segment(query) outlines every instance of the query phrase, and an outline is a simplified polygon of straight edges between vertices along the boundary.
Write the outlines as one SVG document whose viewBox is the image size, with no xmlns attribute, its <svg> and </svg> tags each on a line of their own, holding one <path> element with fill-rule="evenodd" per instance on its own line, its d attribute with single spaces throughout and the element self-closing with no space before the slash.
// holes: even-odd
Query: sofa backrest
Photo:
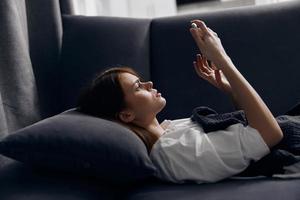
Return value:
<svg viewBox="0 0 300 200">
<path fill-rule="evenodd" d="M 138 19 L 111 17 L 89 17 L 67 15 L 63 17 L 63 25 L 64 29 L 62 50 L 61 57 L 61 64 L 59 72 L 60 77 L 61 105 L 61 110 L 67 109 L 76 105 L 77 98 L 81 89 L 85 87 L 93 78 L 95 74 L 109 67 L 122 65 L 131 67 L 138 71 L 146 79 L 150 79 L 150 60 L 149 56 L 150 42 L 150 28 L 151 20 L 147 19 Z"/>
<path fill-rule="evenodd" d="M 194 71 L 192 62 L 195 60 L 195 54 L 199 52 L 189 32 L 190 20 L 195 19 L 201 19 L 205 21 L 207 25 L 217 32 L 222 41 L 223 45 L 237 67 L 251 84 L 258 92 L 266 103 L 270 108 L 274 115 L 282 114 L 298 101 L 300 100 L 300 61 L 299 57 L 300 51 L 300 2 L 289 2 L 272 5 L 256 7 L 249 7 L 181 16 L 153 19 L 151 26 L 151 77 L 155 85 L 167 99 L 167 106 L 160 116 L 161 119 L 166 118 L 176 118 L 189 117 L 193 108 L 197 106 L 209 106 L 220 112 L 224 112 L 233 111 L 233 107 L 231 101 L 227 97 L 205 81 L 200 79 Z"/>
<path fill-rule="evenodd" d="M 192 63 L 198 50 L 189 32 L 190 20 L 195 19 L 203 19 L 207 25 L 217 32 L 222 41 L 225 48 L 237 67 L 262 97 L 275 115 L 281 114 L 288 109 L 300 99 L 300 81 L 298 77 L 300 72 L 298 55 L 300 51 L 300 30 L 299 26 L 300 18 L 300 2 L 293 2 L 266 6 L 237 8 L 223 11 L 218 11 L 171 17 L 151 19 L 140 19 L 109 17 L 94 17 L 72 16 L 67 15 L 63 17 L 63 41 L 61 57 L 61 63 L 59 71 L 61 111 L 75 106 L 76 100 L 81 88 L 91 79 L 95 73 L 107 67 L 114 66 L 119 64 L 131 66 L 141 73 L 147 79 L 151 79 L 154 83 L 154 87 L 158 89 L 167 100 L 167 105 L 163 112 L 159 115 L 159 119 L 189 117 L 193 108 L 197 106 L 209 106 L 220 112 L 228 112 L 234 109 L 230 99 L 205 81 L 198 77 L 194 71 Z"/>
</svg>

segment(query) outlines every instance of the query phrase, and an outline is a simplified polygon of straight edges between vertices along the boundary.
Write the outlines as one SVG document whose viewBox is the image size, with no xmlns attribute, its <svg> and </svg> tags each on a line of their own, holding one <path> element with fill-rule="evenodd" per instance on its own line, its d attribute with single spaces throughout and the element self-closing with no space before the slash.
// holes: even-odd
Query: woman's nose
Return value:
<svg viewBox="0 0 300 200">
<path fill-rule="evenodd" d="M 147 82 L 146 83 L 147 89 L 152 89 L 153 87 L 153 82 L 149 81 Z"/>
</svg>

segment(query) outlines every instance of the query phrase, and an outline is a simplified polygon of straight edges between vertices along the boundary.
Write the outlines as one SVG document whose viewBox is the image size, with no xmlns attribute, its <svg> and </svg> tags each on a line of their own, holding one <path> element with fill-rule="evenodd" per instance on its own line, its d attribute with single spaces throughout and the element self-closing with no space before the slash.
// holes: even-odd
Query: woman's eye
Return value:
<svg viewBox="0 0 300 200">
<path fill-rule="evenodd" d="M 137 89 L 136 87 L 137 90 L 141 88 L 141 83 L 139 81 L 137 84 Z"/>
</svg>

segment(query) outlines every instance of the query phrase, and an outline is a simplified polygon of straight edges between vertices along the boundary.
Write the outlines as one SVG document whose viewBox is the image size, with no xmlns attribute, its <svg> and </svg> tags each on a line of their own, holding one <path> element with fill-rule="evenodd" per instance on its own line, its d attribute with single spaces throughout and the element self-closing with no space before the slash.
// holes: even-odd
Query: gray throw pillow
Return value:
<svg viewBox="0 0 300 200">
<path fill-rule="evenodd" d="M 110 182 L 120 184 L 134 182 L 150 177 L 155 173 L 155 169 L 147 153 L 147 150 L 144 144 L 133 132 L 122 126 L 114 122 L 83 114 L 73 109 L 43 120 L 32 125 L 19 130 L 3 139 L 0 143 L 0 153 L 6 156 L 31 165 L 51 169 L 74 173 L 80 175 L 85 175 L 97 177 Z"/>
</svg>

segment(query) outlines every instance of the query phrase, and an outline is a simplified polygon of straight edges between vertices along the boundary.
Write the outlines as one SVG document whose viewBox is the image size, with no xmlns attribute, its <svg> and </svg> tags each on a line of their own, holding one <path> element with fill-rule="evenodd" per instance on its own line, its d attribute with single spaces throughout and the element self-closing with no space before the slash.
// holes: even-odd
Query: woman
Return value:
<svg viewBox="0 0 300 200">
<path fill-rule="evenodd" d="M 251 160 L 258 160 L 270 152 L 270 148 L 279 143 L 283 136 L 282 132 L 271 112 L 260 97 L 234 65 L 225 51 L 217 34 L 207 27 L 203 21 L 192 20 L 197 25 L 189 30 L 202 54 L 197 56 L 194 66 L 198 75 L 231 96 L 236 106 L 244 111 L 249 125 L 245 127 L 241 124 L 234 124 L 225 129 L 205 134 L 201 126 L 189 118 L 170 121 L 158 122 L 156 116 L 164 107 L 167 101 L 153 87 L 153 82 L 142 82 L 139 76 L 131 68 L 113 68 L 104 72 L 96 78 L 87 92 L 80 98 L 79 105 L 82 112 L 116 121 L 133 130 L 143 141 L 146 145 L 152 160 L 157 169 L 157 176 L 164 180 L 180 183 L 187 181 L 194 181 L 198 183 L 215 182 L 239 173 L 247 167 Z M 212 65 L 208 64 L 207 60 L 211 60 Z"/>
</svg>

